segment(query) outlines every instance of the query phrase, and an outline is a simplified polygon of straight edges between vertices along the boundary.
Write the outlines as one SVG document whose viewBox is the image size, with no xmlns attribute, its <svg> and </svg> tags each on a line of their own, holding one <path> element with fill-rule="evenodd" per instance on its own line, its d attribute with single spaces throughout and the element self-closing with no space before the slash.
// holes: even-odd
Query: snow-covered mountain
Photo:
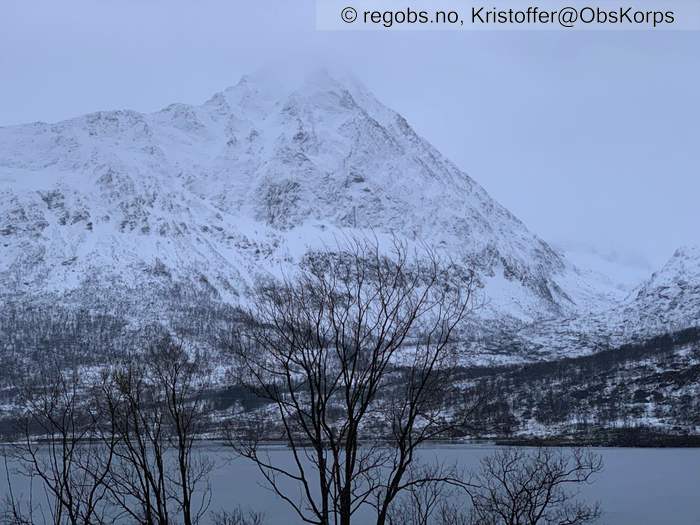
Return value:
<svg viewBox="0 0 700 525">
<path fill-rule="evenodd" d="M 54 124 L 39 123 L 0 128 L 0 294 L 3 299 L 120 308 L 135 316 L 158 313 L 160 298 L 176 295 L 180 301 L 204 295 L 212 300 L 234 304 L 242 299 L 258 276 L 290 269 L 309 250 L 325 250 L 347 235 L 372 235 L 381 241 L 394 235 L 410 243 L 425 242 L 479 273 L 486 305 L 480 315 L 499 326 L 572 318 L 585 325 L 582 315 L 612 307 L 609 290 L 550 247 L 412 129 L 403 117 L 379 103 L 361 84 L 317 71 L 292 84 L 264 77 L 247 77 L 198 106 L 174 104 L 152 114 L 123 111 L 98 112 Z M 673 289 L 657 276 L 624 309 L 665 294 L 698 285 L 697 276 L 677 277 Z"/>
<path fill-rule="evenodd" d="M 614 348 L 628 343 L 639 342 L 657 336 L 700 326 L 700 246 L 688 246 L 677 250 L 666 264 L 624 295 L 622 299 L 611 302 L 607 307 L 579 312 L 570 316 L 566 315 L 528 324 L 511 335 L 519 342 L 523 349 L 521 353 L 531 357 L 571 356 L 589 353 L 593 351 Z"/>
<path fill-rule="evenodd" d="M 620 308 L 629 336 L 633 333 L 660 333 L 688 328 L 700 325 L 700 246 L 687 246 L 678 249 L 664 266 L 653 274 L 632 292 Z"/>
<path fill-rule="evenodd" d="M 342 83 L 318 71 L 293 88 L 283 89 L 268 80 L 245 79 L 199 106 L 175 104 L 153 114 L 119 111 L 95 113 L 55 124 L 38 123 L 0 129 L 0 230 L 2 242 L 0 277 L 9 291 L 35 296 L 48 292 L 64 293 L 84 287 L 124 287 L 143 292 L 167 278 L 208 283 L 224 300 L 234 300 L 249 287 L 256 273 L 294 262 L 306 250 L 331 242 L 340 232 L 359 231 L 426 241 L 479 268 L 487 285 L 492 306 L 523 316 L 530 312 L 557 311 L 574 306 L 578 291 L 570 286 L 571 270 L 552 249 L 411 129 L 401 116 L 381 105 L 361 85 Z"/>
</svg>

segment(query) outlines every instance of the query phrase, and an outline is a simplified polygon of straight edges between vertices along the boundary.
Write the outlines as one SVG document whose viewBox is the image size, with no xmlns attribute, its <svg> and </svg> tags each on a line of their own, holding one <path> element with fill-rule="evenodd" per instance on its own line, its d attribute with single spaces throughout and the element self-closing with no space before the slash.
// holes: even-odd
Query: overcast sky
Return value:
<svg viewBox="0 0 700 525">
<path fill-rule="evenodd" d="M 547 241 L 580 243 L 661 264 L 680 244 L 700 244 L 700 32 L 691 32 L 369 32 L 316 32 L 313 3 L 305 0 L 63 0 L 0 0 L 0 126 L 37 120 L 54 121 L 95 110 L 127 108 L 150 112 L 174 102 L 200 103 L 242 76 L 276 60 L 345 64 L 385 103 L 402 113 L 416 129 Z"/>
</svg>

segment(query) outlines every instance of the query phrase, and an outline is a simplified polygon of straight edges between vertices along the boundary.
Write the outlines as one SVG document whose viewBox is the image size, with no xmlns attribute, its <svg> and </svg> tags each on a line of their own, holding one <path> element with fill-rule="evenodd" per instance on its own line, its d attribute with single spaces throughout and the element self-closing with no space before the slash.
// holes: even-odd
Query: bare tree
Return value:
<svg viewBox="0 0 700 525">
<path fill-rule="evenodd" d="M 115 435 L 119 438 L 115 453 L 116 458 L 109 473 L 108 484 L 110 500 L 128 517 L 146 525 L 180 523 L 192 525 L 200 522 L 209 505 L 210 495 L 208 477 L 213 465 L 205 455 L 195 449 L 195 440 L 204 431 L 208 418 L 207 404 L 204 396 L 208 373 L 200 355 L 189 356 L 181 344 L 167 338 L 149 348 L 145 354 L 116 367 L 109 375 L 110 381 L 104 391 L 105 406 L 110 415 Z"/>
<path fill-rule="evenodd" d="M 18 440 L 10 446 L 8 454 L 18 473 L 31 480 L 38 479 L 45 498 L 41 520 L 45 523 L 79 525 L 110 523 L 109 507 L 106 503 L 107 485 L 106 480 L 114 458 L 116 439 L 103 424 L 105 418 L 93 394 L 93 386 L 81 381 L 77 370 L 65 371 L 56 367 L 42 368 L 38 376 L 28 378 L 24 386 L 19 421 Z M 11 489 L 5 517 L 13 523 L 37 523 L 39 518 L 34 516 L 32 485 L 30 483 L 29 506 L 24 509 Z M 7 480 L 11 488 L 9 471 L 6 458 Z"/>
<path fill-rule="evenodd" d="M 239 507 L 231 511 L 225 511 L 213 513 L 213 525 L 263 525 L 264 521 L 264 515 L 261 513 L 253 511 L 247 511 Z"/>
<path fill-rule="evenodd" d="M 576 488 L 590 481 L 593 476 L 602 470 L 602 458 L 592 452 L 575 449 L 569 453 L 562 450 L 555 451 L 548 448 L 540 448 L 531 453 L 525 449 L 507 448 L 483 459 L 480 471 L 474 475 L 464 487 L 468 494 L 471 505 L 471 520 L 467 523 L 483 525 L 579 525 L 592 522 L 600 516 L 599 505 L 589 505 L 577 499 Z"/>
<path fill-rule="evenodd" d="M 418 447 L 426 441 L 446 435 L 457 422 L 445 418 L 444 389 L 450 387 L 447 375 L 453 359 L 458 328 L 470 309 L 473 277 L 469 271 L 455 279 L 456 266 L 443 264 L 428 249 L 416 255 L 397 242 L 390 255 L 383 255 L 375 242 L 351 241 L 337 251 L 307 258 L 296 276 L 257 288 L 253 306 L 232 345 L 241 368 L 241 379 L 273 405 L 283 441 L 287 441 L 294 461 L 291 467 L 276 463 L 260 445 L 262 440 L 270 437 L 270 422 L 251 426 L 246 436 L 233 432 L 229 442 L 244 456 L 255 462 L 270 488 L 307 523 L 349 525 L 358 508 L 372 506 L 376 512 L 376 524 L 386 524 L 391 506 L 398 494 L 414 485 L 434 481 L 434 476 L 413 478 L 411 468 Z"/>
<path fill-rule="evenodd" d="M 450 505 L 451 501 L 459 497 L 459 475 L 454 468 L 432 465 L 412 465 L 411 469 L 428 469 L 428 471 L 418 472 L 412 472 L 410 479 L 425 480 L 412 484 L 400 494 L 390 509 L 387 522 L 392 525 L 431 525 L 439 523 L 441 525 L 458 525 L 458 522 L 450 522 L 445 519 L 448 515 L 454 518 L 459 516 Z"/>
</svg>

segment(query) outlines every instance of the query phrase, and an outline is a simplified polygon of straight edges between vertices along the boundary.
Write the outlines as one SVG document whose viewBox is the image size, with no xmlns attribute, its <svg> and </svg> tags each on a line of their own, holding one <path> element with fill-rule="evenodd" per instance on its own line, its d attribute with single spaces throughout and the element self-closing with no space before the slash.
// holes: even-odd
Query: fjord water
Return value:
<svg viewBox="0 0 700 525">
<path fill-rule="evenodd" d="M 700 449 L 666 448 L 662 449 L 640 448 L 593 448 L 604 460 L 604 470 L 594 478 L 594 484 L 582 487 L 581 499 L 600 502 L 603 514 L 598 523 L 606 525 L 700 525 Z M 231 456 L 224 450 L 217 449 L 211 451 L 221 466 L 214 474 L 212 480 L 213 496 L 211 509 L 230 506 L 234 502 L 241 502 L 244 507 L 264 512 L 269 524 L 302 524 L 273 493 L 260 485 L 261 478 L 253 464 L 239 457 L 226 465 L 223 458 Z M 486 445 L 448 445 L 436 447 L 427 447 L 420 452 L 423 461 L 435 460 L 449 464 L 456 464 L 467 469 L 477 468 L 481 458 L 494 452 L 497 447 Z M 270 448 L 272 459 L 291 466 L 291 452 L 285 447 Z"/>
<path fill-rule="evenodd" d="M 598 523 L 602 525 L 700 525 L 700 448 L 633 449 L 629 448 L 593 448 L 604 460 L 604 470 L 595 477 L 593 484 L 582 487 L 580 494 L 582 499 L 601 503 L 603 514 Z M 242 458 L 237 458 L 230 449 L 215 445 L 203 445 L 204 452 L 214 461 L 216 467 L 211 476 L 212 497 L 210 511 L 232 509 L 239 505 L 246 509 L 263 512 L 266 525 L 294 525 L 302 523 L 280 499 L 262 484 L 263 478 L 252 463 Z M 421 461 L 436 461 L 469 469 L 476 469 L 481 458 L 494 452 L 497 447 L 489 445 L 448 445 L 427 447 L 421 450 Z M 284 446 L 270 446 L 267 451 L 274 462 L 282 466 L 291 466 L 293 460 L 290 450 Z M 4 500 L 8 492 L 6 476 L 0 476 L 0 499 Z M 26 482 L 17 479 L 12 483 L 16 495 L 27 488 Z M 35 498 L 44 494 L 37 489 L 35 479 Z"/>
</svg>

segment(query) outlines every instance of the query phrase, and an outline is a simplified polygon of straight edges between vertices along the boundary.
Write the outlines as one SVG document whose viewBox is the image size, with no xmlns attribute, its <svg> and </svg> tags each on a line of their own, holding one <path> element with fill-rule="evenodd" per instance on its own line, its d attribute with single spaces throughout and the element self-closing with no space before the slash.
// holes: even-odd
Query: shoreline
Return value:
<svg viewBox="0 0 700 525">
<path fill-rule="evenodd" d="M 657 434 L 647 439 L 631 441 L 625 439 L 585 438 L 578 438 L 570 436 L 562 436 L 540 437 L 536 436 L 498 437 L 459 439 L 431 440 L 422 445 L 421 448 L 447 448 L 464 446 L 527 447 L 576 448 L 586 447 L 599 448 L 652 449 L 689 449 L 700 448 L 700 435 L 690 435 L 686 436 Z M 213 445 L 225 448 L 232 448 L 222 437 L 201 437 L 196 439 L 197 443 L 204 446 Z M 289 448 L 286 440 L 259 440 L 259 446 L 267 448 Z M 0 448 L 23 444 L 21 442 L 0 440 Z M 47 439 L 37 439 L 32 442 L 39 445 L 48 443 Z M 94 444 L 99 440 L 92 440 L 85 443 Z M 309 448 L 300 444 L 298 448 Z"/>
</svg>

